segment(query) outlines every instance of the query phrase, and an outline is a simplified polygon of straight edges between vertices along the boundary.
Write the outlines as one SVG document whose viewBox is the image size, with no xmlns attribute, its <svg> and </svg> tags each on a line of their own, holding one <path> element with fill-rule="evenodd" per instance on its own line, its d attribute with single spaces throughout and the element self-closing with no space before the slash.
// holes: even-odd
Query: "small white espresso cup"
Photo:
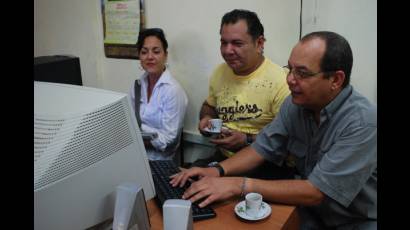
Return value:
<svg viewBox="0 0 410 230">
<path fill-rule="evenodd" d="M 245 211 L 248 216 L 256 218 L 258 215 L 262 205 L 262 195 L 258 193 L 248 193 L 245 197 L 245 204 L 246 206 Z"/>
<path fill-rule="evenodd" d="M 211 123 L 211 127 L 209 128 L 210 132 L 216 133 L 220 133 L 221 131 L 222 126 L 223 122 L 222 119 L 210 119 L 209 122 Z"/>
</svg>

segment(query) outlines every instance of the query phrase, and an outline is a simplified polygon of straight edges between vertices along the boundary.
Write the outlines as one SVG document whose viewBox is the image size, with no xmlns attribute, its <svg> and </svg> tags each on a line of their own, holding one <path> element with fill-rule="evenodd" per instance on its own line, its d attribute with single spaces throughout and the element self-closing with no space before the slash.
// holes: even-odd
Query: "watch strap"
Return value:
<svg viewBox="0 0 410 230">
<path fill-rule="evenodd" d="M 222 177 L 225 175 L 225 172 L 221 165 L 218 163 L 211 166 L 212 167 L 218 168 L 217 169 L 219 173 L 219 176 Z"/>
</svg>

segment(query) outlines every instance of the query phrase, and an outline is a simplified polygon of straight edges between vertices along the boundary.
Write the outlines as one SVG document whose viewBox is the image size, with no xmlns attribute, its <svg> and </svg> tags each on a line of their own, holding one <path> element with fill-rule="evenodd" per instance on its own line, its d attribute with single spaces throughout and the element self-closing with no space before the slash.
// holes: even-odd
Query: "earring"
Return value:
<svg viewBox="0 0 410 230">
<path fill-rule="evenodd" d="M 139 66 L 139 68 L 141 71 L 145 71 L 144 70 L 142 66 Z"/>
</svg>

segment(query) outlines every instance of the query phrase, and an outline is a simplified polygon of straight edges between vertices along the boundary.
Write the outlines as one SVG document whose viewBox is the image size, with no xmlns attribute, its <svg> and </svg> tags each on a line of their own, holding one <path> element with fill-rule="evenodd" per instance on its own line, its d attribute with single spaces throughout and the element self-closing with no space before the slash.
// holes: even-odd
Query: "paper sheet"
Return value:
<svg viewBox="0 0 410 230">
<path fill-rule="evenodd" d="M 139 0 L 104 0 L 105 8 L 105 27 L 106 31 L 104 43 L 113 44 L 126 44 L 135 45 L 137 41 L 140 27 L 140 9 Z"/>
</svg>

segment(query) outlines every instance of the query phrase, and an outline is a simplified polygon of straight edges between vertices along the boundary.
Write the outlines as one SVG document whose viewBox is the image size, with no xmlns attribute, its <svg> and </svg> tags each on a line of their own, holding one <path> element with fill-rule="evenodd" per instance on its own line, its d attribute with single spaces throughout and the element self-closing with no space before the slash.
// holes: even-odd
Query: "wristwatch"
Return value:
<svg viewBox="0 0 410 230">
<path fill-rule="evenodd" d="M 208 164 L 208 167 L 213 167 L 217 168 L 218 172 L 219 172 L 219 176 L 221 177 L 225 175 L 225 172 L 221 165 L 217 162 L 212 162 Z"/>
<path fill-rule="evenodd" d="M 253 141 L 252 134 L 246 134 L 246 145 L 251 145 Z"/>
</svg>

